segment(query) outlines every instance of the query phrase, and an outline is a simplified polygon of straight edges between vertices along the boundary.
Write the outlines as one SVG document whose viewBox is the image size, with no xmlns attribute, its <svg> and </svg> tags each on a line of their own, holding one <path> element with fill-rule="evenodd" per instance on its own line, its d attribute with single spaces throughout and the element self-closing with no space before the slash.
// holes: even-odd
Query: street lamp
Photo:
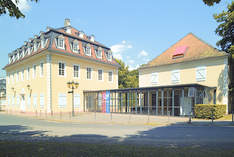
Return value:
<svg viewBox="0 0 234 157">
<path fill-rule="evenodd" d="M 74 116 L 74 89 L 77 89 L 79 85 L 79 83 L 73 81 L 71 82 L 67 82 L 67 87 L 70 89 L 72 90 L 67 92 L 72 94 L 72 116 Z"/>
</svg>

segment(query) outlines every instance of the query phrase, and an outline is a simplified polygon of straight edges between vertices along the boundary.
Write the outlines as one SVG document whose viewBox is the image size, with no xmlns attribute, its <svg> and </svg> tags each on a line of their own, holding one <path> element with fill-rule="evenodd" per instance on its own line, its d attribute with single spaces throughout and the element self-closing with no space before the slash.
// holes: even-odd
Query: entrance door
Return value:
<svg viewBox="0 0 234 157">
<path fill-rule="evenodd" d="M 192 110 L 192 98 L 188 97 L 184 97 L 184 99 L 185 100 L 181 100 L 183 99 L 181 96 L 180 99 L 180 103 L 181 101 L 180 110 L 180 115 L 185 116 L 191 115 L 190 114 Z"/>
<path fill-rule="evenodd" d="M 23 95 L 21 95 L 21 99 L 20 108 L 22 112 L 25 112 L 26 111 L 25 100 L 25 96 Z"/>
</svg>

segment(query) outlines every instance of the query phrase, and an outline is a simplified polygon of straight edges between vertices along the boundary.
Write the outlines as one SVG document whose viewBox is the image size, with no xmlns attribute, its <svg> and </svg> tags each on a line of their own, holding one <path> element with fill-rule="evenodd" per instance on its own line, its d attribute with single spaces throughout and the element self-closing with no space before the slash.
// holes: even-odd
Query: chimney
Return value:
<svg viewBox="0 0 234 157">
<path fill-rule="evenodd" d="M 64 26 L 66 27 L 71 26 L 70 21 L 70 19 L 66 18 L 64 22 Z"/>
<path fill-rule="evenodd" d="M 95 41 L 95 37 L 96 36 L 92 35 L 91 34 L 90 39 L 93 43 Z"/>
</svg>

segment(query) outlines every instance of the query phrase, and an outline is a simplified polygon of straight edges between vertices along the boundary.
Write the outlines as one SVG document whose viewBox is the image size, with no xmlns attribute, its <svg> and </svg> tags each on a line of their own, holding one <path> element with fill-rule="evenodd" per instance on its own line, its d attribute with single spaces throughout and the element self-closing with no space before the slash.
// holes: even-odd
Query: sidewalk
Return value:
<svg viewBox="0 0 234 157">
<path fill-rule="evenodd" d="M 83 113 L 78 113 L 73 117 L 72 118 L 71 114 L 55 115 L 51 116 L 52 115 L 29 115 L 21 113 L 14 114 L 14 115 L 23 116 L 31 118 L 33 118 L 55 122 L 63 122 L 89 124 L 105 124 L 134 125 L 144 125 L 157 126 L 176 125 L 180 125 L 201 126 L 234 126 L 234 124 L 230 121 L 224 120 L 226 121 L 215 120 L 212 124 L 211 120 L 192 119 L 192 123 L 190 124 L 188 123 L 189 119 L 188 117 L 180 117 L 164 116 L 142 115 L 131 114 L 107 113 L 102 113 L 87 112 Z M 7 114 L 6 112 L 2 112 L 2 114 Z"/>
</svg>

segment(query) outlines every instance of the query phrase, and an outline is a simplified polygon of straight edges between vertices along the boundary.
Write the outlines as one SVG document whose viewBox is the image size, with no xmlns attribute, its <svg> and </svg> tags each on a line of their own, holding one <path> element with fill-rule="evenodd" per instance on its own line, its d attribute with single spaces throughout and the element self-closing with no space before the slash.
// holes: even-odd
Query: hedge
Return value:
<svg viewBox="0 0 234 157">
<path fill-rule="evenodd" d="M 208 119 L 212 119 L 212 109 L 213 111 L 213 118 L 216 119 L 223 117 L 226 113 L 226 105 L 220 104 L 196 104 L 194 110 L 195 117 L 198 118 Z"/>
</svg>

